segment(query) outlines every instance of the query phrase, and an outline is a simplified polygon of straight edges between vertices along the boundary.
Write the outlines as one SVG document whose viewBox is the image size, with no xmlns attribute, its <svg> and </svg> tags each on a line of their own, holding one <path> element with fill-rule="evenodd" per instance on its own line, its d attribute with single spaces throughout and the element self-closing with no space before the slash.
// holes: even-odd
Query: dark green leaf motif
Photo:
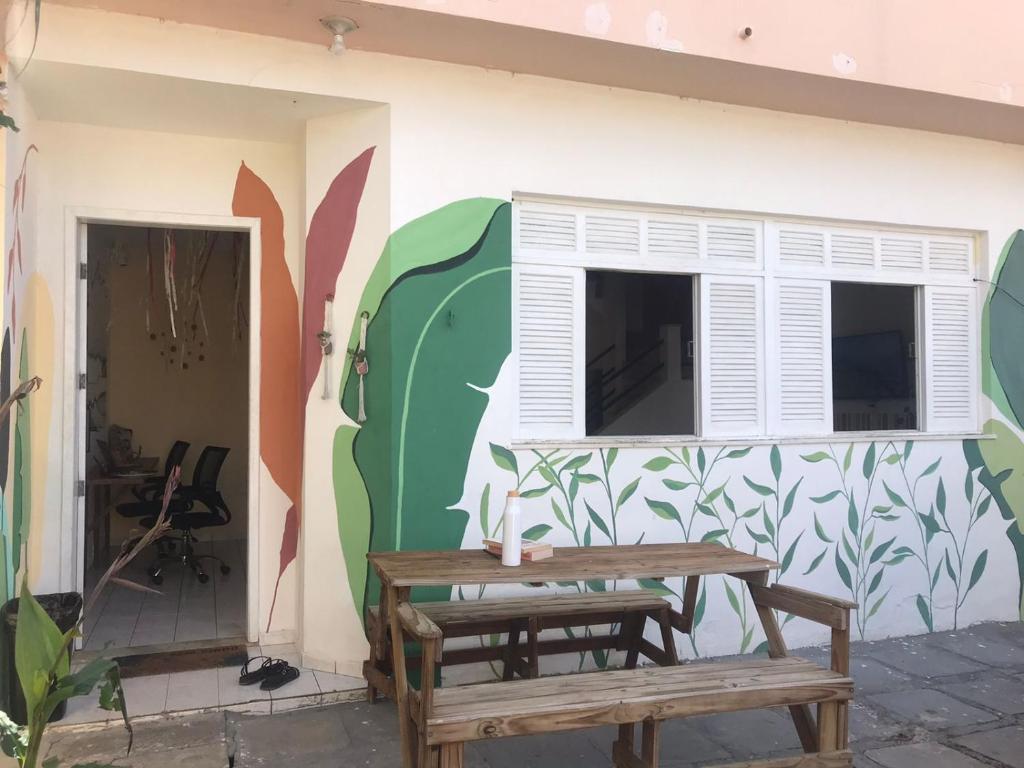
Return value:
<svg viewBox="0 0 1024 768">
<path fill-rule="evenodd" d="M 834 543 L 834 539 L 830 538 L 825 532 L 818 518 L 816 512 L 814 515 L 814 526 L 816 534 L 820 540 L 826 543 Z"/>
<path fill-rule="evenodd" d="M 821 496 L 811 497 L 811 501 L 819 504 L 823 504 L 828 502 L 834 499 L 840 495 L 840 490 L 834 490 Z"/>
<path fill-rule="evenodd" d="M 970 578 L 967 589 L 967 593 L 978 583 L 984 572 L 987 564 L 988 550 L 986 549 L 980 554 L 975 562 L 971 572 Z"/>
<path fill-rule="evenodd" d="M 826 548 L 818 555 L 813 559 L 811 563 L 807 569 L 803 574 L 805 577 L 817 569 L 826 555 L 828 550 Z"/>
<path fill-rule="evenodd" d="M 865 479 L 869 479 L 874 471 L 875 467 L 876 447 L 874 443 L 871 443 L 864 457 L 862 470 Z"/>
<path fill-rule="evenodd" d="M 743 477 L 746 484 L 755 492 L 764 497 L 772 496 L 775 494 L 774 490 L 766 486 L 758 484 L 745 475 Z"/>
<path fill-rule="evenodd" d="M 367 283 L 362 302 L 371 316 L 366 338 L 373 371 L 364 381 L 368 418 L 348 441 L 335 441 L 335 461 L 336 497 L 346 560 L 361 561 L 367 552 L 400 549 L 450 549 L 461 545 L 469 515 L 454 508 L 463 494 L 473 443 L 489 401 L 488 390 L 511 351 L 511 205 L 497 201 L 461 201 L 407 225 L 393 234 L 372 281 Z M 348 375 L 341 392 L 342 409 L 354 422 L 358 409 L 359 377 Z M 517 464 L 511 452 L 497 445 L 491 455 L 497 466 L 514 473 Z M 379 586 L 371 577 L 367 595 L 354 594 L 357 606 L 377 602 Z M 450 588 L 415 590 L 418 599 L 449 599 Z M 349 533 L 361 525 L 358 515 L 370 515 L 369 542 Z M 358 476 L 348 469 L 354 459 Z M 352 579 L 354 591 L 361 581 Z"/>
<path fill-rule="evenodd" d="M 645 497 L 645 500 L 648 506 L 657 516 L 667 520 L 673 520 L 677 522 L 681 522 L 680 514 L 676 508 L 671 503 L 657 500 L 653 500 Z"/>
<path fill-rule="evenodd" d="M 782 470 L 782 462 L 780 450 L 777 445 L 772 445 L 770 452 L 770 464 L 773 476 L 778 483 L 780 479 Z"/>
<path fill-rule="evenodd" d="M 490 449 L 493 460 L 497 466 L 518 475 L 518 465 L 516 457 L 514 453 L 508 449 L 494 443 L 490 443 Z"/>
<path fill-rule="evenodd" d="M 604 521 L 588 502 L 584 501 L 590 519 L 597 528 L 606 536 L 610 539 L 612 538 L 609 528 Z"/>
<path fill-rule="evenodd" d="M 841 579 L 848 589 L 853 589 L 850 571 L 846 564 L 841 558 L 837 546 L 835 553 L 835 562 L 837 570 Z"/>
<path fill-rule="evenodd" d="M 539 541 L 552 530 L 552 526 L 545 524 L 539 524 L 526 529 L 522 534 L 522 538 L 534 541 Z"/>
</svg>

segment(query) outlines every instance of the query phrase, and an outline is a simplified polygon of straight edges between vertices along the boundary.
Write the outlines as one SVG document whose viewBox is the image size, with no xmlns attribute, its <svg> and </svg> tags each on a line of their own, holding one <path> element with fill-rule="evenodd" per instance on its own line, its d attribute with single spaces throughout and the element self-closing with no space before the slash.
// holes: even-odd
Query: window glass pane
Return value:
<svg viewBox="0 0 1024 768">
<path fill-rule="evenodd" d="M 836 282 L 831 285 L 832 311 L 832 375 L 834 431 L 905 430 L 917 428 L 917 381 L 915 287 Z"/>
<path fill-rule="evenodd" d="M 587 271 L 586 295 L 586 429 L 588 435 L 644 436 L 653 435 L 689 435 L 694 433 L 695 419 L 693 341 L 693 278 L 687 275 L 644 274 L 606 271 Z"/>
</svg>

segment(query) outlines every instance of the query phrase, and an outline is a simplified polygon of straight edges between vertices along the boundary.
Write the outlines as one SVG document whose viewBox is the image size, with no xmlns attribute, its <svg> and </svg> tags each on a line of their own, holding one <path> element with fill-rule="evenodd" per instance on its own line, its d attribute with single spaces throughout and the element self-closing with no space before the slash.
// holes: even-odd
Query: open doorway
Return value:
<svg viewBox="0 0 1024 768">
<path fill-rule="evenodd" d="M 251 415 L 250 398 L 250 237 L 249 232 L 98 223 L 85 225 L 84 334 L 78 335 L 85 348 L 84 400 L 85 506 L 81 558 L 86 599 L 122 544 L 150 528 L 159 510 L 165 475 L 170 466 L 180 463 L 182 488 L 171 504 L 172 531 L 130 565 L 125 577 L 157 590 L 159 594 L 112 585 L 86 621 L 83 649 L 136 648 L 244 639 L 247 634 Z"/>
</svg>

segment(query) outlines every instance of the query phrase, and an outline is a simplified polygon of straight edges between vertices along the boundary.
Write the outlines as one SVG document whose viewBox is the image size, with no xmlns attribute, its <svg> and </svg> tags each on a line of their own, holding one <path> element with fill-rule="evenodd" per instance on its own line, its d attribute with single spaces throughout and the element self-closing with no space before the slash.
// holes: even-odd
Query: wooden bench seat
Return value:
<svg viewBox="0 0 1024 768">
<path fill-rule="evenodd" d="M 656 612 L 669 605 L 666 600 L 650 590 L 626 590 L 624 591 L 572 593 L 544 593 L 537 596 L 417 603 L 416 608 L 434 622 L 447 637 L 461 637 L 482 634 L 479 627 L 502 627 L 499 631 L 507 631 L 508 622 L 533 617 L 538 618 L 541 629 L 576 626 L 577 617 L 583 615 L 590 621 L 594 616 L 607 618 L 607 621 L 592 621 L 596 624 L 617 621 L 625 611 Z M 378 622 L 379 612 L 377 605 L 369 608 L 372 623 Z"/>
<path fill-rule="evenodd" d="M 525 678 L 539 677 L 539 656 L 602 649 L 627 651 L 634 666 L 640 653 L 659 663 L 675 663 L 677 659 L 671 633 L 673 621 L 678 622 L 666 600 L 651 590 L 641 589 L 605 592 L 559 593 L 542 592 L 534 596 L 472 600 L 418 603 L 415 608 L 441 630 L 444 639 L 501 634 L 508 634 L 507 643 L 470 648 L 442 649 L 438 664 L 442 666 L 496 661 L 504 665 L 503 679 L 510 680 L 517 674 Z M 368 699 L 375 702 L 377 689 L 391 697 L 393 689 L 390 677 L 391 658 L 388 627 L 381 622 L 379 607 L 371 606 L 368 610 L 367 630 L 371 643 L 371 657 L 364 665 L 364 675 L 368 682 Z M 543 630 L 615 624 L 615 633 L 585 637 L 568 637 L 541 641 L 538 636 Z M 659 648 L 642 637 L 647 617 L 653 617 L 662 627 L 663 648 Z"/>
<path fill-rule="evenodd" d="M 478 740 L 618 725 L 618 737 L 612 746 L 613 764 L 618 768 L 658 768 L 661 722 L 676 718 L 787 706 L 806 754 L 799 757 L 744 763 L 745 768 L 852 768 L 852 755 L 848 750 L 848 702 L 853 698 L 853 683 L 849 675 L 849 614 L 855 603 L 776 584 L 768 587 L 763 578 L 746 582 L 766 632 L 770 657 L 635 669 L 627 656 L 627 669 L 534 679 L 512 680 L 435 690 L 434 669 L 441 656 L 442 629 L 410 603 L 398 604 L 396 616 L 405 634 L 421 643 L 423 672 L 419 689 L 408 686 L 408 716 L 415 725 L 415 740 L 408 745 L 418 768 L 462 768 L 465 742 Z M 832 631 L 831 670 L 800 658 L 788 656 L 773 610 L 781 610 L 829 626 Z M 636 724 L 642 726 L 639 754 L 635 750 Z M 403 655 L 397 674 L 406 680 Z"/>
<path fill-rule="evenodd" d="M 434 745 L 543 732 L 547 733 L 613 724 L 617 725 L 753 709 L 850 700 L 854 688 L 850 678 L 795 656 L 775 659 L 768 658 L 722 663 L 694 663 L 668 668 L 656 667 L 587 673 L 439 689 L 434 692 L 432 711 L 424 717 L 426 744 Z"/>
</svg>

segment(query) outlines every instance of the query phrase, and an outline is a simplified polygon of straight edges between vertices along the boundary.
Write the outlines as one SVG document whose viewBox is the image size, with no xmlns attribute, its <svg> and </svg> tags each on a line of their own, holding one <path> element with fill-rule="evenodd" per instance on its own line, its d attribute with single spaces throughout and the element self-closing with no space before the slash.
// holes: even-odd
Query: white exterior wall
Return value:
<svg viewBox="0 0 1024 768">
<path fill-rule="evenodd" d="M 67 209 L 84 207 L 116 217 L 118 211 L 172 215 L 232 216 L 232 190 L 242 161 L 272 185 L 285 218 L 285 258 L 293 275 L 297 273 L 301 248 L 301 148 L 295 145 L 228 140 L 38 121 L 32 139 L 40 148 L 32 181 L 36 186 L 39 267 L 52 291 L 57 312 L 54 341 L 56 353 L 52 380 L 46 383 L 57 403 L 61 402 L 65 380 L 75 374 L 64 360 L 65 334 L 73 333 L 75 297 L 67 275 L 74 272 L 74 255 L 65 253 Z M 282 581 L 272 627 L 268 624 L 271 600 L 274 593 L 282 528 L 287 502 L 261 464 L 259 499 L 252 500 L 251 511 L 259 510 L 261 551 L 260 622 L 261 636 L 272 630 L 272 637 L 290 640 L 295 636 L 297 568 L 291 567 Z M 46 548 L 46 576 L 40 588 L 49 591 L 72 588 L 73 575 L 57 554 L 56 543 L 61 540 L 68 553 L 70 531 L 59 530 L 57 514 L 66 502 L 57 483 L 63 469 L 69 477 L 74 473 L 72 444 L 65 442 L 63 453 L 56 448 L 74 434 L 61 417 L 70 415 L 66 407 L 55 414 L 48 492 Z M 242 452 L 228 460 L 243 462 L 247 459 Z"/>
<path fill-rule="evenodd" d="M 391 230 L 457 199 L 484 196 L 509 200 L 516 192 L 976 231 L 981 235 L 977 258 L 985 275 L 1009 236 L 1021 223 L 1024 147 L 785 114 L 357 52 L 333 58 L 322 47 L 53 6 L 43 26 L 36 58 L 231 83 L 325 94 L 387 104 L 387 175 L 388 221 Z M 63 206 L 80 205 L 225 212 L 239 148 L 225 159 L 230 142 L 128 133 L 89 127 L 40 124 L 35 135 L 46 170 L 39 214 L 39 251 L 48 280 L 61 287 Z M 305 537 L 317 532 L 316 545 L 303 544 L 306 613 L 318 607 L 310 599 L 310 577 L 329 578 L 328 594 L 348 595 L 331 524 L 336 500 L 325 465 L 338 421 L 306 415 Z M 1003 531 L 1006 523 L 991 513 L 971 536 L 990 547 L 988 568 L 959 622 L 1017 616 L 1016 560 Z M 492 405 L 483 418 L 466 481 L 463 509 L 476 510 L 484 485 L 491 483 L 495 507 L 508 480 L 488 456 L 488 442 L 509 445 L 512 437 L 511 366 L 506 363 L 492 393 Z M 627 515 L 621 518 L 623 540 L 679 540 L 678 529 L 653 515 L 642 499 L 660 494 L 661 478 L 641 467 L 659 452 L 657 448 L 622 449 L 617 469 L 622 479 L 644 478 Z M 353 674 L 365 651 L 343 597 L 315 621 L 306 619 L 310 657 Z M 348 123 L 341 121 L 336 145 L 327 123 L 311 124 L 307 136 L 305 220 L 327 181 L 355 152 L 331 151 L 349 146 Z M 914 603 L 921 588 L 910 560 L 893 571 L 892 594 L 869 625 L 868 637 L 923 631 Z M 960 438 L 918 442 L 911 461 L 918 472 L 941 456 L 943 470 L 927 478 L 922 492 L 931 498 L 941 475 L 954 505 L 963 503 L 964 462 Z M 379 247 L 379 229 L 361 242 L 341 273 L 333 322 L 342 339 L 351 325 L 360 286 Z M 302 209 L 292 147 L 245 147 L 267 158 L 267 173 L 290 222 Z M 819 441 L 782 446 L 784 487 L 803 476 L 802 499 L 835 489 L 835 478 L 799 456 L 823 449 Z M 712 586 L 701 651 L 728 652 L 738 649 L 737 618 L 718 586 Z M 744 473 L 761 484 L 769 476 L 766 445 L 730 466 L 741 510 L 758 500 L 742 482 Z M 791 571 L 800 575 L 824 544 L 815 546 L 809 505 L 787 522 L 805 541 Z M 814 574 L 812 588 L 844 594 L 834 566 Z M 791 644 L 821 639 L 810 627 L 794 621 Z M 889 533 L 911 542 L 918 532 L 909 515 Z M 939 591 L 937 625 L 950 626 L 948 593 Z M 550 520 L 550 510 L 527 506 L 527 524 Z M 463 545 L 475 547 L 481 528 L 471 517 Z M 843 509 L 829 508 L 833 537 L 842 525 Z M 752 550 L 754 541 L 738 527 L 735 545 Z M 314 151 L 330 158 L 330 172 L 316 166 Z M 58 329 L 64 326 L 59 293 L 55 291 Z M 867 444 L 857 444 L 853 467 L 858 468 Z M 837 438 L 830 442 L 845 451 L 847 441 Z M 67 375 L 57 359 L 56 377 Z M 380 122 L 369 133 L 386 133 Z M 566 446 L 579 454 L 591 448 Z"/>
</svg>

